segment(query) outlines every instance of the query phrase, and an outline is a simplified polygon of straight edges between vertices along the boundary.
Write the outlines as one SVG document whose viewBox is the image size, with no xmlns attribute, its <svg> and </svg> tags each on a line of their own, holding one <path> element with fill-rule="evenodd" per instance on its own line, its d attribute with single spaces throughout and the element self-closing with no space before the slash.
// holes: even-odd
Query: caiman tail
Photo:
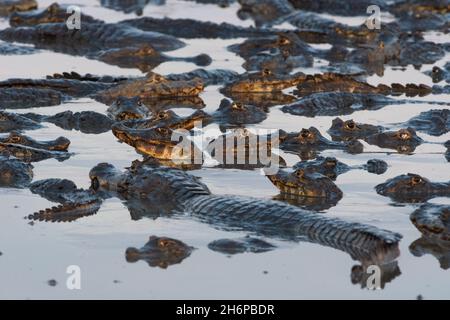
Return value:
<svg viewBox="0 0 450 320">
<path fill-rule="evenodd" d="M 297 207 L 275 201 L 247 197 L 200 195 L 192 198 L 185 203 L 186 212 L 207 223 L 224 228 L 236 228 L 279 238 L 303 240 L 339 249 L 351 255 L 353 259 L 362 261 L 383 262 L 395 259 L 399 254 L 398 243 L 402 237 L 400 234 L 355 222 L 348 222 L 303 210 Z"/>
</svg>

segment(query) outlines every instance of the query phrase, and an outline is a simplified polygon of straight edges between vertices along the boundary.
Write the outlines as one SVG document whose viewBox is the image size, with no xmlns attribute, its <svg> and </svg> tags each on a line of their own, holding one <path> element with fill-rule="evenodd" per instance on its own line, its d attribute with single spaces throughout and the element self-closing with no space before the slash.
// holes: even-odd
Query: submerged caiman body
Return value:
<svg viewBox="0 0 450 320">
<path fill-rule="evenodd" d="M 90 170 L 91 189 L 84 192 L 84 196 L 76 195 L 84 191 L 74 191 L 76 187 L 72 187 L 68 194 L 72 201 L 61 201 L 63 205 L 42 211 L 30 216 L 31 219 L 51 220 L 52 216 L 72 216 L 81 213 L 92 214 L 88 206 L 96 213 L 104 193 L 117 196 L 128 201 L 133 199 L 151 204 L 149 209 L 158 214 L 186 213 L 198 220 L 220 228 L 231 229 L 240 229 L 251 232 L 256 232 L 263 235 L 295 241 L 304 240 L 339 249 L 348 253 L 355 259 L 367 261 L 378 261 L 386 259 L 385 253 L 394 251 L 398 255 L 398 243 L 402 236 L 399 234 L 356 222 L 348 222 L 318 214 L 276 201 L 247 197 L 211 194 L 207 186 L 197 178 L 181 170 L 164 167 L 132 166 L 127 172 L 122 172 L 107 163 L 102 163 Z M 40 193 L 45 196 L 45 181 L 40 183 L 41 189 Z M 51 180 L 46 188 L 52 190 Z"/>
</svg>

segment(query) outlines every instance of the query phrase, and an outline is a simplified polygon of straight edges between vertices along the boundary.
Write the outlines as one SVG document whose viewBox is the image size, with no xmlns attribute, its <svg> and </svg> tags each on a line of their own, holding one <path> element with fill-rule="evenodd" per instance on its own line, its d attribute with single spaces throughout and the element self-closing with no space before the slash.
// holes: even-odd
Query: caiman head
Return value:
<svg viewBox="0 0 450 320">
<path fill-rule="evenodd" d="M 344 121 L 338 117 L 332 121 L 332 125 L 328 131 L 328 132 L 332 137 L 334 141 L 353 139 L 361 139 L 373 134 L 379 133 L 381 131 L 381 127 L 368 124 L 358 123 L 353 120 L 354 119 Z"/>
<path fill-rule="evenodd" d="M 194 249 L 193 247 L 187 245 L 181 241 L 166 237 L 150 236 L 149 240 L 143 247 L 139 249 L 131 247 L 126 250 L 125 254 L 127 262 L 131 263 L 140 260 L 146 261 L 150 267 L 158 267 L 165 269 L 171 265 L 180 263 L 189 256 Z"/>
<path fill-rule="evenodd" d="M 293 195 L 300 197 L 311 197 L 333 199 L 341 199 L 343 194 L 341 190 L 335 185 L 331 179 L 317 172 L 309 172 L 302 169 L 298 169 L 293 172 L 287 172 L 280 169 L 276 175 L 268 175 L 269 180 L 279 189 L 281 193 Z"/>
<path fill-rule="evenodd" d="M 124 123 L 118 123 L 112 126 L 112 132 L 119 140 L 126 143 L 135 148 L 138 152 L 158 159 L 171 160 L 177 162 L 187 162 L 194 163 L 195 159 L 202 159 L 202 153 L 191 141 L 187 139 L 188 132 L 175 131 L 166 127 L 157 127 L 146 129 L 135 129 L 127 127 Z"/>
<path fill-rule="evenodd" d="M 0 138 L 0 142 L 3 143 L 15 144 L 27 146 L 38 149 L 42 149 L 52 151 L 67 151 L 71 141 L 64 137 L 58 137 L 57 139 L 49 141 L 37 141 L 30 137 L 21 134 L 17 132 L 11 132 L 8 137 Z"/>
<path fill-rule="evenodd" d="M 450 195 L 450 183 L 434 183 L 423 177 L 416 174 L 409 173 L 407 174 L 401 175 L 388 180 L 384 183 L 380 184 L 375 187 L 376 192 L 381 195 L 387 196 L 396 201 L 407 202 L 423 202 L 434 197 Z"/>
<path fill-rule="evenodd" d="M 319 157 L 313 161 L 303 161 L 299 162 L 292 168 L 296 169 L 294 170 L 301 169 L 308 172 L 317 172 L 328 177 L 334 181 L 337 177 L 337 176 L 350 170 L 350 167 L 344 163 L 340 161 L 334 157 Z"/>
<path fill-rule="evenodd" d="M 119 121 L 132 120 L 145 118 L 149 113 L 149 109 L 142 103 L 141 99 L 137 97 L 130 98 L 122 97 L 122 96 L 117 98 L 115 102 L 107 109 L 107 112 L 113 120 Z"/>
<path fill-rule="evenodd" d="M 27 26 L 34 26 L 38 24 L 49 23 L 57 23 L 66 22 L 70 14 L 67 11 L 68 6 L 62 6 L 55 2 L 48 7 L 44 9 L 28 11 L 19 12 L 17 11 L 11 14 L 10 19 L 10 24 L 12 27 Z M 91 22 L 95 20 L 88 16 L 83 16 L 82 18 L 83 22 Z M 35 7 L 29 9 L 37 9 L 37 4 Z"/>
<path fill-rule="evenodd" d="M 267 115 L 265 111 L 261 108 L 257 106 L 253 105 L 248 105 L 238 102 L 232 102 L 227 99 L 223 99 L 220 104 L 219 109 L 214 113 L 214 118 L 220 122 L 232 124 L 251 124 L 258 123 L 266 119 Z"/>
<path fill-rule="evenodd" d="M 410 215 L 410 219 L 419 231 L 426 237 L 432 240 L 436 240 L 445 242 L 446 244 L 450 246 L 450 205 L 441 205 L 428 203 L 423 205 L 415 211 Z"/>
<path fill-rule="evenodd" d="M 251 72 L 244 74 L 236 81 L 226 86 L 222 91 L 226 93 L 244 93 L 248 92 L 253 93 L 276 92 L 280 92 L 284 89 L 298 85 L 304 77 L 304 73 L 299 73 L 288 75 L 275 74 L 270 69 L 266 69 L 256 72 Z"/>
<path fill-rule="evenodd" d="M 306 148 L 315 149 L 328 148 L 343 149 L 349 152 L 354 153 L 361 153 L 363 150 L 363 145 L 357 140 L 352 140 L 344 142 L 337 142 L 331 141 L 322 136 L 318 129 L 314 127 L 310 127 L 309 129 L 304 128 L 298 133 L 286 133 L 280 134 L 280 143 L 281 147 L 290 150 L 302 149 Z"/>
<path fill-rule="evenodd" d="M 401 129 L 397 131 L 391 131 L 379 133 L 371 135 L 364 140 L 368 143 L 379 146 L 381 148 L 388 148 L 397 150 L 400 153 L 409 153 L 414 151 L 416 147 L 423 143 L 423 139 L 417 136 L 416 131 L 412 128 L 408 127 L 407 129 Z"/>
<path fill-rule="evenodd" d="M 174 130 L 179 129 L 191 130 L 198 124 L 205 125 L 209 123 L 211 116 L 201 110 L 197 110 L 189 116 L 185 117 L 181 117 L 171 110 L 162 110 L 155 113 L 150 118 L 138 121 L 125 123 L 125 125 L 138 129 L 145 129 L 155 127 L 166 127 Z"/>
</svg>

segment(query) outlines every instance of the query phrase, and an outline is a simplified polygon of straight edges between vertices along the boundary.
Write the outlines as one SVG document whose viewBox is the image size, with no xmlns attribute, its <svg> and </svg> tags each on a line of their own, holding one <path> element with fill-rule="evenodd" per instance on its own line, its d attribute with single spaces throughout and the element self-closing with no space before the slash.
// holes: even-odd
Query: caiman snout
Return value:
<svg viewBox="0 0 450 320">
<path fill-rule="evenodd" d="M 134 147 L 134 141 L 133 137 L 129 132 L 129 128 L 124 125 L 121 123 L 115 123 L 111 128 L 113 133 L 119 140 L 128 144 Z"/>
<path fill-rule="evenodd" d="M 105 189 L 115 191 L 113 190 L 117 190 L 120 180 L 122 176 L 122 173 L 116 169 L 113 165 L 106 163 L 101 163 L 96 166 L 89 171 L 89 175 L 91 182 L 91 188 L 96 191 L 100 189 Z"/>
</svg>

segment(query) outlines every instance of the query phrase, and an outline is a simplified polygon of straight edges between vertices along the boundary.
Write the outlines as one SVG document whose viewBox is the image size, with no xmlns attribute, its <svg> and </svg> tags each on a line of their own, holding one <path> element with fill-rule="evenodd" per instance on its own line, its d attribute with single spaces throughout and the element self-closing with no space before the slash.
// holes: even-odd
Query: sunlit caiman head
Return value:
<svg viewBox="0 0 450 320">
<path fill-rule="evenodd" d="M 408 127 L 407 129 L 401 129 L 397 131 L 389 131 L 375 134 L 371 135 L 364 140 L 370 144 L 376 145 L 381 148 L 385 148 L 394 149 L 401 153 L 409 153 L 414 151 L 416 147 L 423 143 L 423 139 L 417 136 L 416 131 L 412 128 Z"/>
<path fill-rule="evenodd" d="M 279 189 L 281 193 L 299 196 L 300 197 L 318 197 L 332 199 L 338 199 L 342 198 L 342 191 L 335 185 L 331 179 L 317 172 L 309 172 L 302 169 L 298 169 L 290 173 L 280 169 L 276 175 L 268 175 L 269 180 Z"/>
<path fill-rule="evenodd" d="M 44 9 L 22 12 L 14 12 L 10 17 L 10 24 L 12 27 L 25 26 L 33 26 L 38 24 L 49 23 L 55 23 L 66 22 L 71 13 L 67 13 L 68 5 L 60 5 L 55 2 L 48 7 Z M 92 22 L 96 21 L 92 17 L 83 15 L 81 19 L 83 23 Z M 37 8 L 37 5 L 33 8 Z"/>
<path fill-rule="evenodd" d="M 119 140 L 126 143 L 135 148 L 137 152 L 159 159 L 176 161 L 177 162 L 186 162 L 194 163 L 194 158 L 201 159 L 201 152 L 191 141 L 187 139 L 187 132 L 178 132 L 166 127 L 157 127 L 146 129 L 135 129 L 125 126 L 124 123 L 118 123 L 112 126 L 112 132 Z"/>
<path fill-rule="evenodd" d="M 332 121 L 332 125 L 328 131 L 328 132 L 333 138 L 333 140 L 346 140 L 354 138 L 357 139 L 361 139 L 380 132 L 382 128 L 381 127 L 368 124 L 365 124 L 356 122 L 352 119 L 344 121 L 338 117 Z"/>
<path fill-rule="evenodd" d="M 11 132 L 8 137 L 0 138 L 0 143 L 6 143 L 22 145 L 27 146 L 38 149 L 42 149 L 52 151 L 67 151 L 71 141 L 64 137 L 58 137 L 57 139 L 48 141 L 38 141 L 30 137 L 21 134 L 17 132 Z"/>
<path fill-rule="evenodd" d="M 285 75 L 275 74 L 271 71 L 267 69 L 262 70 L 262 71 L 246 73 L 242 75 L 234 82 L 224 87 L 222 91 L 225 92 L 239 92 L 243 93 L 247 92 L 254 93 L 261 92 L 259 93 L 268 92 L 279 92 L 287 88 L 292 87 L 300 83 L 305 76 L 302 72 L 290 75 Z"/>
<path fill-rule="evenodd" d="M 387 180 L 385 183 L 380 184 L 375 187 L 377 193 L 381 195 L 389 197 L 396 201 L 409 202 L 422 202 L 434 197 L 441 196 L 450 196 L 450 183 L 437 183 L 431 182 L 428 179 L 416 174 L 409 173 L 402 175 Z"/>
<path fill-rule="evenodd" d="M 177 115 L 174 111 L 170 110 L 161 110 L 152 115 L 150 118 L 132 122 L 124 123 L 128 126 L 137 129 L 146 129 L 154 127 L 166 127 L 174 130 L 177 129 L 182 129 L 191 130 L 197 125 L 205 126 L 210 122 L 211 116 L 201 110 L 198 110 L 186 117 L 181 117 Z"/>
<path fill-rule="evenodd" d="M 142 119 L 146 117 L 149 113 L 149 109 L 143 104 L 140 98 L 136 97 L 130 98 L 122 97 L 118 97 L 113 103 L 107 110 L 107 112 L 111 118 L 117 121 L 133 120 L 138 119 Z"/>
<path fill-rule="evenodd" d="M 11 13 L 15 12 L 32 10 L 37 8 L 38 4 L 36 0 L 22 0 L 20 1 L 2 1 L 1 4 L 1 8 L 0 15 L 4 16 L 8 16 Z"/>
<path fill-rule="evenodd" d="M 189 256 L 194 249 L 193 247 L 187 245 L 181 241 L 166 237 L 150 236 L 149 240 L 143 247 L 139 249 L 131 247 L 127 249 L 125 254 L 127 262 L 135 262 L 139 260 L 143 260 L 147 262 L 150 267 L 159 267 L 165 269 L 171 265 L 180 263 Z"/>
<path fill-rule="evenodd" d="M 329 148 L 334 149 L 342 149 L 352 153 L 361 153 L 363 150 L 363 145 L 359 141 L 354 139 L 349 141 L 343 142 L 339 142 L 331 141 L 322 136 L 318 129 L 314 127 L 310 127 L 309 129 L 304 128 L 298 133 L 285 133 L 284 131 L 280 131 L 280 144 L 282 148 L 293 151 L 297 149 L 301 149 L 305 148 L 310 149 L 325 149 Z"/>
<path fill-rule="evenodd" d="M 450 205 L 443 205 L 427 203 L 423 205 L 412 213 L 410 216 L 410 220 L 423 235 L 432 240 L 436 240 L 446 242 L 450 247 Z"/>
</svg>

